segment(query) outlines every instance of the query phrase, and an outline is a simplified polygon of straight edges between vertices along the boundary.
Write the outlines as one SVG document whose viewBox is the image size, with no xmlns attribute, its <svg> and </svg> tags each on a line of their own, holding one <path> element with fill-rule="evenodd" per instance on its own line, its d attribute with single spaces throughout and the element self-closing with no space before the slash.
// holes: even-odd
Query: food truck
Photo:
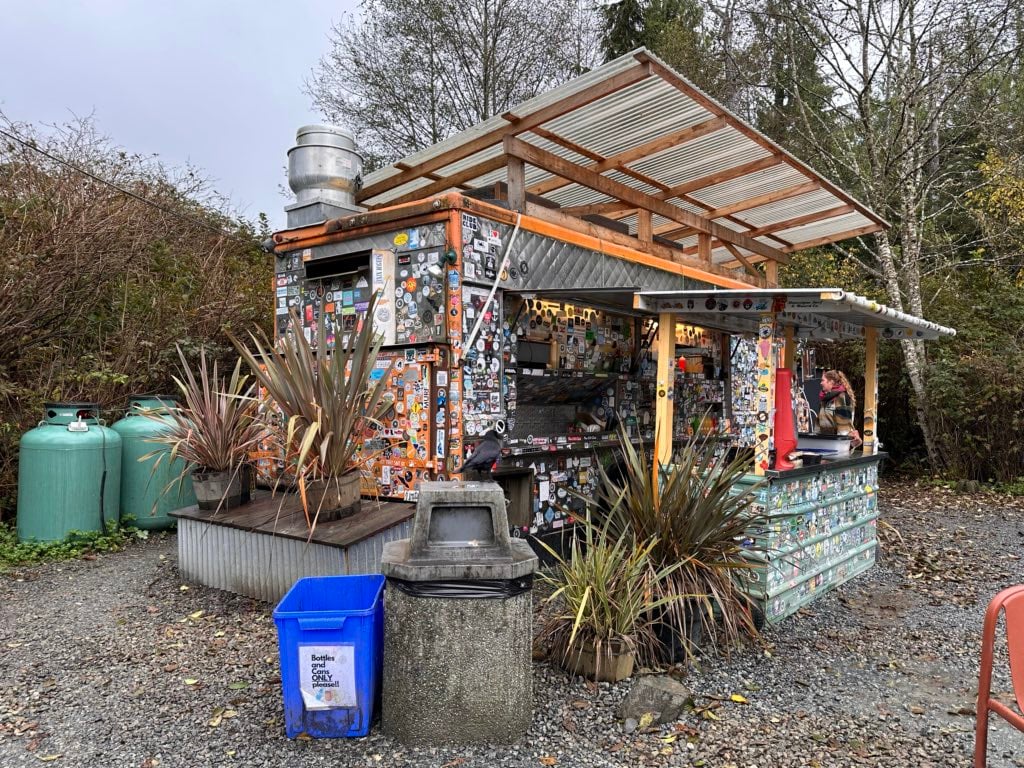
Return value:
<svg viewBox="0 0 1024 768">
<path fill-rule="evenodd" d="M 694 433 L 755 454 L 750 482 L 765 481 L 756 501 L 771 518 L 766 559 L 756 575 L 758 596 L 770 621 L 789 615 L 814 596 L 870 567 L 874 557 L 880 446 L 877 422 L 877 344 L 880 339 L 931 339 L 953 331 L 833 287 L 782 290 L 777 271 L 795 252 L 883 230 L 887 222 L 705 95 L 646 50 L 638 50 L 429 148 L 364 176 L 352 136 L 328 125 L 303 127 L 289 156 L 289 180 L 299 200 L 288 208 L 288 228 L 274 234 L 276 332 L 325 338 L 326 353 L 367 322 L 385 339 L 378 370 L 388 377 L 394 408 L 366 445 L 365 496 L 412 501 L 422 480 L 456 479 L 475 442 L 489 429 L 501 436 L 503 453 L 492 474 L 509 495 L 509 520 L 515 536 L 558 538 L 597 483 L 596 465 L 611 462 L 619 426 L 666 464 L 678 443 Z M 802 340 L 863 339 L 866 352 L 863 446 L 852 452 L 847 438 L 805 443 L 806 464 L 782 470 L 774 454 L 778 372 L 795 370 Z M 367 314 L 373 293 L 381 294 L 373 317 Z"/>
</svg>

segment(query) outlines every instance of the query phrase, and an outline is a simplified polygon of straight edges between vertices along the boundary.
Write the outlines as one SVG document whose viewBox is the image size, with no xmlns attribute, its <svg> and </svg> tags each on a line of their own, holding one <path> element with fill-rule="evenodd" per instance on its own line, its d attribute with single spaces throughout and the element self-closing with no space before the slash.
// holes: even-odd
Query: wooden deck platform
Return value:
<svg viewBox="0 0 1024 768">
<path fill-rule="evenodd" d="M 410 537 L 415 504 L 403 502 L 384 502 L 364 498 L 360 513 L 342 520 L 328 522 L 318 521 L 311 537 L 298 498 L 295 494 L 273 495 L 259 490 L 251 503 L 230 510 L 208 511 L 192 506 L 171 513 L 178 521 L 178 544 L 179 568 L 186 580 L 272 602 L 278 601 L 297 579 L 307 576 L 378 573 L 383 546 L 386 542 Z"/>
</svg>

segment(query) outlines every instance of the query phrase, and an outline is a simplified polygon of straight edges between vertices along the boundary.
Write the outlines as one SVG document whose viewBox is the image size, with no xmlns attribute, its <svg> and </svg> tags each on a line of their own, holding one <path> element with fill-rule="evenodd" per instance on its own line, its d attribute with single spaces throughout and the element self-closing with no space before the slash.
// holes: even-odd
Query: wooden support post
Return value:
<svg viewBox="0 0 1024 768">
<path fill-rule="evenodd" d="M 770 259 L 765 262 L 765 274 L 768 286 L 771 287 L 778 287 L 778 262 L 774 260 Z"/>
<path fill-rule="evenodd" d="M 525 171 L 525 164 L 522 159 L 514 157 L 507 157 L 507 178 L 508 198 L 510 209 L 517 211 L 524 211 L 526 204 Z"/>
<path fill-rule="evenodd" d="M 755 464 L 754 471 L 755 475 L 763 476 L 769 467 L 769 450 L 773 421 L 773 411 L 775 392 L 775 369 L 773 348 L 776 330 L 776 317 L 774 313 L 765 313 L 760 316 L 757 343 L 757 394 L 754 456 Z"/>
<path fill-rule="evenodd" d="M 795 334 L 795 327 L 791 325 L 784 326 L 784 362 L 783 367 L 793 371 L 794 369 L 796 349 Z"/>
<path fill-rule="evenodd" d="M 876 454 L 878 450 L 877 421 L 878 371 L 878 330 L 874 327 L 865 327 L 865 387 L 863 433 L 863 454 Z"/>
<path fill-rule="evenodd" d="M 659 474 L 660 466 L 669 464 L 672 459 L 674 381 L 675 317 L 674 313 L 660 313 L 657 343 L 658 358 L 657 363 L 655 431 L 653 458 L 653 481 L 655 490 L 659 487 Z"/>
<path fill-rule="evenodd" d="M 637 237 L 641 242 L 648 243 L 652 242 L 653 238 L 652 215 L 650 211 L 645 209 L 639 209 L 637 212 L 638 222 Z"/>
<path fill-rule="evenodd" d="M 712 250 L 711 245 L 711 235 L 708 233 L 698 233 L 698 258 L 705 264 L 710 265 L 712 257 L 711 254 Z"/>
</svg>

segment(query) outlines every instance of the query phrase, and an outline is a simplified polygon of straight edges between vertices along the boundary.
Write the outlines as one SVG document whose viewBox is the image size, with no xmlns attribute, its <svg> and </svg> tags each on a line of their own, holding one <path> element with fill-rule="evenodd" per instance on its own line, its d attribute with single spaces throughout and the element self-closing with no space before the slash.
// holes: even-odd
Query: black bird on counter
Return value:
<svg viewBox="0 0 1024 768">
<path fill-rule="evenodd" d="M 492 466 L 500 457 L 503 443 L 501 438 L 495 430 L 491 429 L 485 433 L 483 437 L 474 447 L 471 457 L 456 471 L 460 474 L 467 470 L 484 471 L 490 472 Z"/>
</svg>

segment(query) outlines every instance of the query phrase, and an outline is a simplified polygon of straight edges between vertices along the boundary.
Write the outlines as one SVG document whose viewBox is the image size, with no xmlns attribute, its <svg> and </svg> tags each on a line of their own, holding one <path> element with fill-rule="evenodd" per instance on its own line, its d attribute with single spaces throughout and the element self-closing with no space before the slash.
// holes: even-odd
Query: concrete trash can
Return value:
<svg viewBox="0 0 1024 768">
<path fill-rule="evenodd" d="M 524 735 L 532 719 L 532 579 L 538 560 L 527 542 L 510 538 L 503 492 L 494 482 L 422 482 L 411 538 L 384 544 L 381 569 L 387 579 L 385 620 L 382 725 L 385 733 L 407 745 L 509 743 Z"/>
</svg>

